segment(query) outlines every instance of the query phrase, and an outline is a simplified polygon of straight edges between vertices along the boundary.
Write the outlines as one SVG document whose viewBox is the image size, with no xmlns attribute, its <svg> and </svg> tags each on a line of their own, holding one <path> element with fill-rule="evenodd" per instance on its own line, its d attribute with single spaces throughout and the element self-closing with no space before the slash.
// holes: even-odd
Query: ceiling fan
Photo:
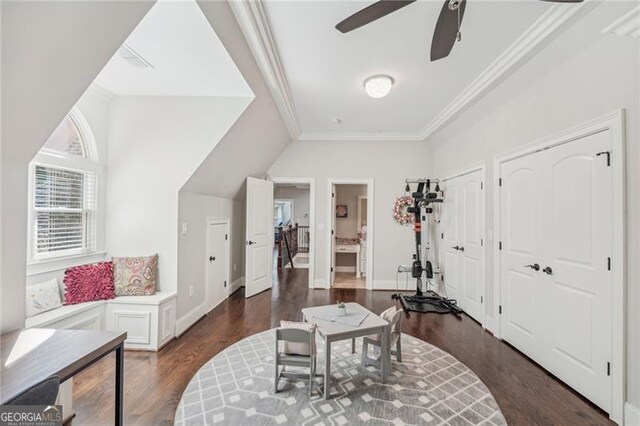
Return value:
<svg viewBox="0 0 640 426">
<path fill-rule="evenodd" d="M 466 0 L 445 0 L 436 24 L 431 47 L 431 61 L 435 61 L 448 56 L 456 41 L 461 41 L 461 26 L 466 4 Z M 347 33 L 372 22 L 415 2 L 417 0 L 379 0 L 345 19 L 336 25 L 336 29 L 343 33 Z M 584 0 L 541 0 L 544 1 L 562 3 L 579 3 Z"/>
</svg>

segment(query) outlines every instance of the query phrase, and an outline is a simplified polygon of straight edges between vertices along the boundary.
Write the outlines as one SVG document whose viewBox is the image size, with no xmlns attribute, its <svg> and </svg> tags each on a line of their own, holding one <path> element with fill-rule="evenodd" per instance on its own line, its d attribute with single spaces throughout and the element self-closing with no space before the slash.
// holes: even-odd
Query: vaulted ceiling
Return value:
<svg viewBox="0 0 640 426">
<path fill-rule="evenodd" d="M 421 0 L 368 25 L 344 35 L 334 28 L 337 23 L 371 3 L 362 1 L 338 2 L 264 0 L 260 2 L 235 2 L 231 4 L 272 91 L 293 138 L 303 140 L 425 140 L 449 122 L 465 107 L 490 89 L 563 28 L 568 27 L 580 12 L 591 8 L 593 2 L 561 5 L 537 0 L 501 1 L 470 0 L 467 5 L 462 28 L 462 41 L 456 44 L 450 56 L 434 63 L 429 60 L 429 52 L 435 24 L 442 5 L 442 0 Z M 380 99 L 368 98 L 363 86 L 365 78 L 378 74 L 387 74 L 395 79 L 394 86 L 389 95 Z"/>
<path fill-rule="evenodd" d="M 252 97 L 253 94 L 196 2 L 192 0 L 178 2 L 167 0 L 158 0 L 125 41 L 125 45 L 114 55 L 95 80 L 95 84 L 118 96 L 187 96 L 210 97 Z"/>
</svg>

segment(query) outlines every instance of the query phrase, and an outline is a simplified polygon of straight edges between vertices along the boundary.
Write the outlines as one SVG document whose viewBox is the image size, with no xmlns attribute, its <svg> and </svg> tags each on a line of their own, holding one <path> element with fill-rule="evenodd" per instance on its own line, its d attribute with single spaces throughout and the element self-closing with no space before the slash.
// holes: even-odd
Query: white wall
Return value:
<svg viewBox="0 0 640 426">
<path fill-rule="evenodd" d="M 494 156 L 516 147 L 525 145 L 562 130 L 567 129 L 621 108 L 626 108 L 627 128 L 627 281 L 628 341 L 627 345 L 628 375 L 628 399 L 638 407 L 640 403 L 640 289 L 640 269 L 637 262 L 640 252 L 640 209 L 638 189 L 640 185 L 639 106 L 639 68 L 638 63 L 640 44 L 638 39 L 613 35 L 604 36 L 580 24 L 562 36 L 538 56 L 434 138 L 432 142 L 434 170 L 441 176 L 461 168 L 482 162 L 486 164 L 488 176 L 493 176 L 492 163 Z M 487 241 L 487 307 L 489 316 L 493 313 L 493 285 L 494 277 L 492 252 L 494 242 Z M 493 228 L 493 195 L 495 191 L 491 179 L 487 179 L 487 231 Z M 621 15 L 622 4 L 617 4 L 610 10 L 596 9 L 596 13 L 609 13 L 607 22 L 611 22 Z"/>
<path fill-rule="evenodd" d="M 246 98 L 119 97 L 112 101 L 109 132 L 108 170 L 106 225 L 108 230 L 106 238 L 107 250 L 111 256 L 137 256 L 159 253 L 159 272 L 158 285 L 161 290 L 175 291 L 178 287 L 178 192 L 204 158 L 210 153 L 251 101 Z"/>
<path fill-rule="evenodd" d="M 225 198 L 244 198 L 244 183 L 247 176 L 263 177 L 271 165 L 282 151 L 291 141 L 290 137 L 270 92 L 231 10 L 227 1 L 198 1 L 199 5 L 234 62 L 254 94 L 255 98 L 216 147 L 191 176 L 182 190 L 189 192 Z"/>
<path fill-rule="evenodd" d="M 293 200 L 293 213 L 292 222 L 304 226 L 309 226 L 310 210 L 310 190 L 307 188 L 298 188 L 290 186 L 280 186 L 275 183 L 274 190 L 274 200 Z"/>
<path fill-rule="evenodd" d="M 0 286 L 1 315 L 0 330 L 5 331 L 22 327 L 24 322 L 25 278 L 27 231 L 27 166 L 49 135 L 80 97 L 101 69 L 152 5 L 151 1 L 123 1 L 119 2 L 0 2 L 2 25 L 1 43 L 2 47 L 2 123 L 1 136 L 2 210 L 0 215 L 2 222 L 2 250 Z"/>
<path fill-rule="evenodd" d="M 228 286 L 242 278 L 244 271 L 244 208 L 242 202 L 190 193 L 180 191 L 179 196 L 179 224 L 187 223 L 188 231 L 187 235 L 180 234 L 178 240 L 178 293 L 177 308 L 178 318 L 182 317 L 194 309 L 199 309 L 205 300 L 206 268 L 208 255 L 206 251 L 207 231 L 207 219 L 230 219 L 230 251 L 229 266 L 230 280 Z M 194 288 L 194 296 L 189 296 L 189 286 Z"/>
<path fill-rule="evenodd" d="M 304 142 L 300 141 L 290 144 L 271 167 L 268 172 L 271 177 L 316 177 L 316 226 L 315 245 L 316 285 L 325 285 L 327 264 L 327 233 L 326 228 L 331 222 L 327 215 L 327 182 L 329 178 L 374 178 L 374 222 L 368 227 L 374 231 L 373 286 L 378 289 L 396 287 L 395 272 L 399 264 L 410 264 L 414 247 L 412 228 L 398 226 L 392 219 L 392 204 L 396 197 L 403 194 L 405 185 L 403 180 L 408 177 L 429 177 L 431 173 L 431 161 L 427 145 L 419 142 L 396 142 L 322 141 Z"/>
</svg>

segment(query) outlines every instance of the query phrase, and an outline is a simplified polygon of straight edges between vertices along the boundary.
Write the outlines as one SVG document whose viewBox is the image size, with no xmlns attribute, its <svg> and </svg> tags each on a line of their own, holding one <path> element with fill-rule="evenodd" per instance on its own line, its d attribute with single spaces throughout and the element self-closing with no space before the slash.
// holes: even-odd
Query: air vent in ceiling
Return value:
<svg viewBox="0 0 640 426">
<path fill-rule="evenodd" d="M 146 60 L 125 43 L 122 45 L 118 51 L 118 54 L 126 61 L 131 65 L 138 68 L 153 68 L 153 66 Z"/>
</svg>

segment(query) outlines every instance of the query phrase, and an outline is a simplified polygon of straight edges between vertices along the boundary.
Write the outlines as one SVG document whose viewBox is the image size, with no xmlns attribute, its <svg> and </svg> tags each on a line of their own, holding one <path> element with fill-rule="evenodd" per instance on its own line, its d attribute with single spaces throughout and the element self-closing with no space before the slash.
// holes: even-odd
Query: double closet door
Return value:
<svg viewBox="0 0 640 426">
<path fill-rule="evenodd" d="M 611 134 L 605 131 L 500 164 L 500 229 L 501 331 L 504 339 L 606 411 L 611 409 L 609 365 L 611 354 L 611 285 L 610 258 L 612 250 L 612 174 L 606 154 L 597 154 L 611 150 Z"/>
<path fill-rule="evenodd" d="M 484 171 L 477 171 L 447 180 L 443 184 L 444 195 L 442 239 L 444 244 L 441 250 L 444 282 L 447 296 L 456 300 L 458 305 L 470 316 L 479 322 L 483 321 L 484 270 L 483 265 L 483 238 L 482 234 L 484 215 L 483 179 Z"/>
</svg>

